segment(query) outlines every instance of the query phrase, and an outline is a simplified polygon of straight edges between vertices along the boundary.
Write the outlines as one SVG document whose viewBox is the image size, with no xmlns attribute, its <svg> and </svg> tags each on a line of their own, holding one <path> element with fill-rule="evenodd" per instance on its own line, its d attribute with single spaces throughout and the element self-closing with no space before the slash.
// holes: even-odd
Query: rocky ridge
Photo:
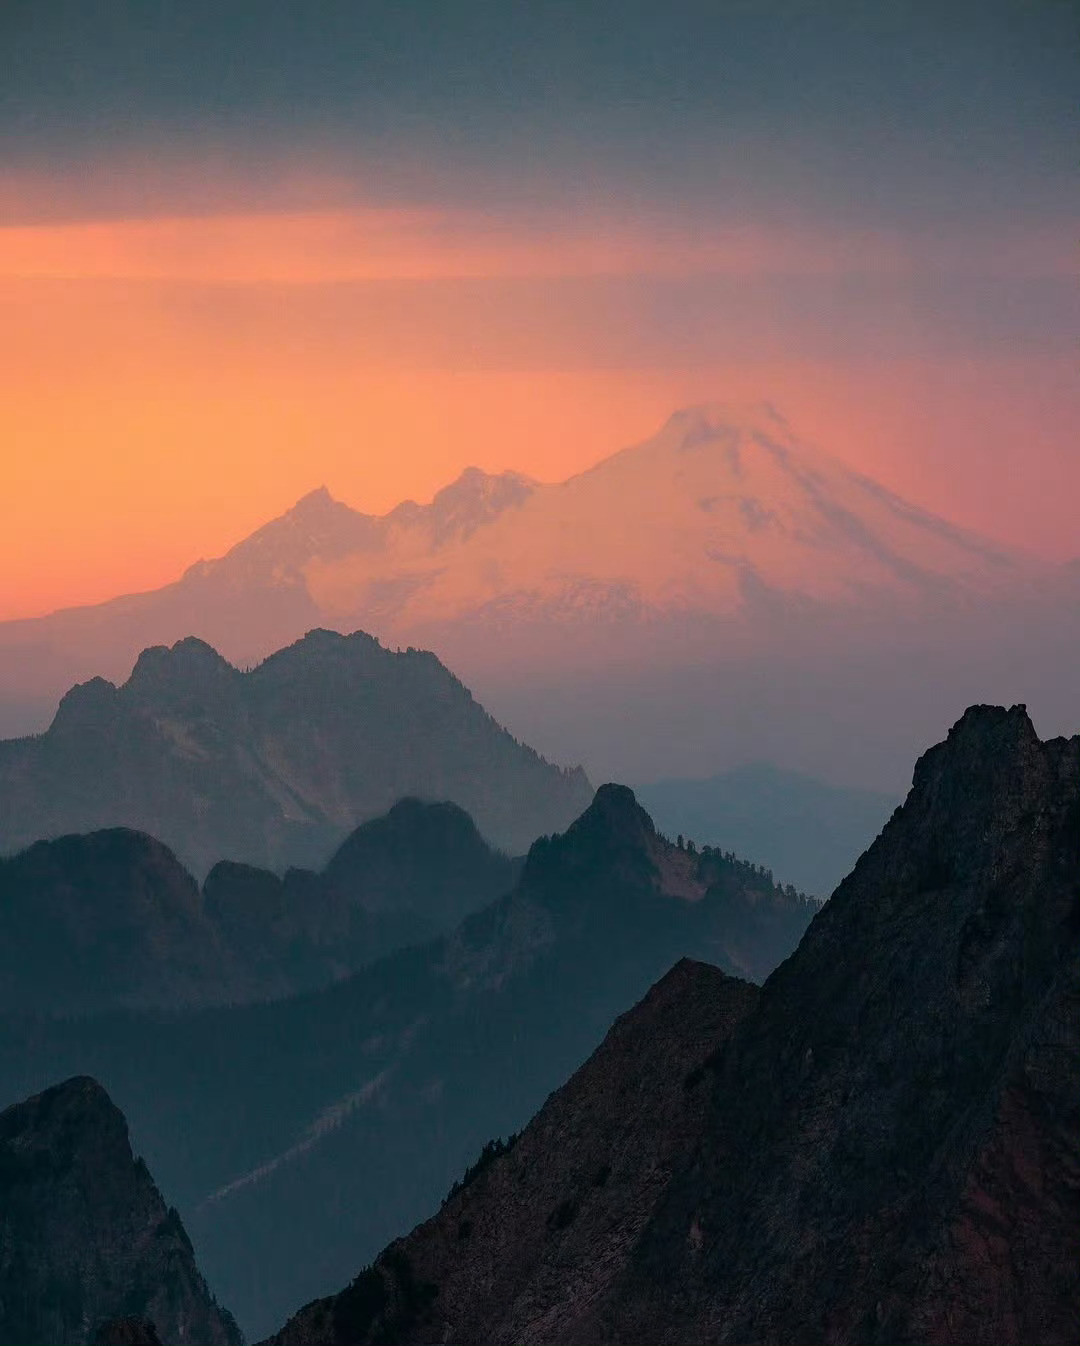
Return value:
<svg viewBox="0 0 1080 1346">
<path fill-rule="evenodd" d="M 75 1077 L 0 1113 L 0 1342 L 7 1346 L 47 1343 L 51 1346 L 86 1346 L 96 1340 L 146 1342 L 146 1325 L 167 1346 L 196 1342 L 208 1346 L 240 1346 L 241 1338 L 230 1315 L 217 1304 L 195 1265 L 192 1247 L 175 1210 L 167 1208 L 143 1163 L 133 1157 L 124 1118 L 95 1080 Z M 120 1337 L 117 1320 L 141 1321 L 143 1336 Z"/>
<path fill-rule="evenodd" d="M 683 1155 L 700 1133 L 704 1118 L 703 1090 L 688 1086 L 757 1001 L 758 988 L 705 964 L 683 958 L 632 1009 L 617 1020 L 598 1049 L 510 1144 L 493 1143 L 446 1200 L 439 1215 L 390 1248 L 341 1295 L 311 1304 L 272 1339 L 275 1346 L 313 1346 L 324 1341 L 377 1340 L 383 1331 L 393 1335 L 410 1318 L 422 1336 L 453 1323 L 454 1340 L 540 1342 L 565 1340 L 589 1305 L 610 1294 L 623 1266 L 621 1251 L 640 1236 Z M 427 1315 L 433 1298 L 439 1309 L 434 1323 Z"/>
<path fill-rule="evenodd" d="M 331 987 L 292 999 L 185 1014 L 129 1013 L 68 1022 L 0 1021 L 0 1092 L 15 1097 L 78 1069 L 95 1074 L 125 1110 L 145 1152 L 183 1212 L 204 1267 L 249 1336 L 269 1332 L 298 1304 L 332 1289 L 403 1229 L 422 1219 L 493 1133 L 516 1131 L 596 1047 L 613 1021 L 683 956 L 716 963 L 741 976 L 763 977 L 794 948 L 818 904 L 777 886 L 763 870 L 708 847 L 692 852 L 662 837 L 625 787 L 610 785 L 566 832 L 534 843 L 516 886 L 438 940 L 391 954 Z"/>
<path fill-rule="evenodd" d="M 620 1219 L 617 1195 L 603 1214 L 606 1183 L 583 1210 L 596 1237 L 574 1246 L 575 1160 L 603 1142 L 603 1086 L 591 1061 L 524 1133 L 541 1136 L 554 1108 L 570 1111 L 525 1172 L 517 1148 L 493 1158 L 482 1174 L 429 1222 L 393 1245 L 341 1295 L 305 1308 L 273 1340 L 276 1346 L 501 1342 L 898 1343 L 1071 1343 L 1080 1317 L 1080 1173 L 1074 1153 L 1080 1110 L 1080 737 L 1040 742 L 1024 709 L 970 708 L 943 742 L 920 758 L 908 797 L 730 1034 L 715 1033 L 713 1048 L 682 1081 L 700 1100 L 647 1220 L 631 1228 Z M 646 1172 L 651 1150 L 640 1138 L 619 1157 Z M 685 1040 L 673 1057 L 699 1039 L 690 996 Z M 518 1204 L 517 1184 L 546 1196 L 529 1210 Z M 549 1194 L 565 1188 L 570 1204 L 553 1216 Z"/>
<path fill-rule="evenodd" d="M 222 857 L 272 868 L 319 865 L 358 823 L 383 813 L 404 796 L 452 801 L 468 811 L 489 841 L 511 853 L 522 853 L 537 835 L 566 826 L 588 802 L 592 792 L 584 773 L 551 765 L 497 724 L 434 655 L 414 648 L 395 653 L 360 631 L 348 636 L 318 629 L 245 673 L 231 666 L 208 644 L 193 638 L 144 650 L 127 682 L 118 687 L 100 678 L 73 688 L 64 698 L 49 730 L 40 736 L 0 742 L 0 849 L 12 851 L 39 839 L 118 826 L 150 833 L 172 848 L 200 877 Z"/>
</svg>

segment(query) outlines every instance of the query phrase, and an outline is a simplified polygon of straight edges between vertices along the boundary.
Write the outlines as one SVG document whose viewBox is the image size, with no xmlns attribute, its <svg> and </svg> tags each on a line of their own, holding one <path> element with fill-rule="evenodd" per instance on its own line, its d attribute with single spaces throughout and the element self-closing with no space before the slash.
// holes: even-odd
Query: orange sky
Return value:
<svg viewBox="0 0 1080 1346">
<path fill-rule="evenodd" d="M 967 251 L 876 236 L 740 227 L 704 234 L 659 218 L 631 227 L 617 218 L 534 222 L 455 212 L 344 209 L 13 225 L 0 233 L 0 434 L 4 469 L 0 516 L 0 619 L 163 584 L 200 556 L 214 556 L 319 483 L 358 508 L 382 512 L 407 495 L 425 500 L 469 463 L 557 480 L 652 432 L 676 406 L 708 399 L 768 397 L 784 409 L 795 429 L 914 499 L 967 525 L 1057 557 L 1080 552 L 1073 521 L 1080 480 L 1073 428 L 1080 420 L 1080 392 L 1073 357 L 962 322 L 943 331 L 926 299 L 938 275 L 998 273 L 1013 285 L 1062 283 L 1069 258 L 1051 239 L 975 240 Z"/>
</svg>

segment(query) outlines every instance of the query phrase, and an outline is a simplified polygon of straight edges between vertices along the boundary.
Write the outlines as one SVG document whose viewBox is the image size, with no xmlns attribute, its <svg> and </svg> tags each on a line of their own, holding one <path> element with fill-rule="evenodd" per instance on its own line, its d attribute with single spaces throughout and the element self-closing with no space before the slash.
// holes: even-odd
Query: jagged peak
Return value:
<svg viewBox="0 0 1080 1346">
<path fill-rule="evenodd" d="M 979 703 L 969 706 L 949 730 L 947 741 L 981 740 L 989 736 L 999 740 L 1002 735 L 1028 741 L 1037 740 L 1038 737 L 1025 703 L 1017 703 L 1007 708 L 999 705 Z"/>
<path fill-rule="evenodd" d="M 769 400 L 762 399 L 751 401 L 708 401 L 676 409 L 664 424 L 663 430 L 694 438 L 709 436 L 732 431 L 744 432 L 763 431 L 770 434 L 792 435 L 789 422 L 780 410 Z"/>
<path fill-rule="evenodd" d="M 489 492 L 503 485 L 533 488 L 539 483 L 528 475 L 508 468 L 494 474 L 473 464 L 464 468 L 455 479 L 439 490 L 434 497 L 433 502 L 455 491 L 472 494 Z"/>
<path fill-rule="evenodd" d="M 116 1110 L 116 1106 L 105 1088 L 96 1078 L 88 1075 L 76 1075 L 49 1087 L 25 1102 L 53 1102 L 61 1100 L 76 1102 L 89 1107 Z"/>
<path fill-rule="evenodd" d="M 328 653 L 347 653 L 353 651 L 369 651 L 383 648 L 380 641 L 373 635 L 358 629 L 347 634 L 330 628 L 316 627 L 308 630 L 302 637 L 268 657 L 267 662 L 288 655 L 296 656 L 317 655 Z"/>
<path fill-rule="evenodd" d="M 868 870 L 879 875 L 882 867 L 893 873 L 897 847 L 906 865 L 917 852 L 932 878 L 925 881 L 930 887 L 944 882 L 941 875 L 982 863 L 1002 839 L 1042 815 L 1056 777 L 1069 776 L 1080 780 L 1080 737 L 1041 741 L 1023 703 L 1009 706 L 978 704 L 969 707 L 951 728 L 945 738 L 918 757 L 909 794 L 836 892 L 859 885 L 859 876 Z"/>
<path fill-rule="evenodd" d="M 338 647 L 352 640 L 356 642 L 371 642 L 378 643 L 375 638 L 359 630 L 348 635 L 334 629 L 322 627 L 310 628 L 300 639 L 285 648 L 294 649 L 317 649 Z"/>
<path fill-rule="evenodd" d="M 365 519 L 369 516 L 363 515 L 342 501 L 336 499 L 325 485 L 321 485 L 301 497 L 287 510 L 266 526 L 301 525 L 307 528 L 316 527 L 322 524 L 331 525 L 342 519 Z"/>
<path fill-rule="evenodd" d="M 204 680 L 208 677 L 236 674 L 235 670 L 214 647 L 197 637 L 188 636 L 169 646 L 161 645 L 148 647 L 140 653 L 125 688 L 136 691 L 179 680 Z"/>
<path fill-rule="evenodd" d="M 415 520 L 427 517 L 436 544 L 455 538 L 463 538 L 511 507 L 521 504 L 531 496 L 537 487 L 537 483 L 525 475 L 513 471 L 491 474 L 470 465 L 455 480 L 436 493 L 430 505 L 424 508 L 416 507 L 411 516 Z"/>
<path fill-rule="evenodd" d="M 288 513 L 293 513 L 303 510 L 319 509 L 337 504 L 327 487 L 323 484 L 300 497 Z"/>
<path fill-rule="evenodd" d="M 496 473 L 490 473 L 474 464 L 466 467 L 452 480 L 437 490 L 428 504 L 422 504 L 411 498 L 403 500 L 381 519 L 411 525 L 427 518 L 439 523 L 469 510 L 484 507 L 488 513 L 525 499 L 539 487 L 540 483 L 526 474 L 509 469 Z"/>
<path fill-rule="evenodd" d="M 75 725 L 83 726 L 108 714 L 116 704 L 117 688 L 115 684 L 97 675 L 85 682 L 75 684 L 62 696 L 49 732 Z"/>
<path fill-rule="evenodd" d="M 610 782 L 598 787 L 591 805 L 572 826 L 602 829 L 614 838 L 645 842 L 655 834 L 655 827 L 649 814 L 639 805 L 633 790 L 626 785 Z"/>
<path fill-rule="evenodd" d="M 540 838 L 532 847 L 527 858 L 524 879 L 535 879 L 547 871 L 550 866 L 578 869 L 584 864 L 588 866 L 601 857 L 607 857 L 606 864 L 618 866 L 612 858 L 616 853 L 629 857 L 634 870 L 641 868 L 655 874 L 654 852 L 657 836 L 651 817 L 637 802 L 634 792 L 628 787 L 613 782 L 599 786 L 592 802 L 564 833 L 548 838 Z"/>
<path fill-rule="evenodd" d="M 927 787 L 930 781 L 943 775 L 965 775 L 984 766 L 992 766 L 996 769 L 1008 768 L 1025 752 L 1041 744 L 1025 704 L 1016 704 L 1008 708 L 999 705 L 977 704 L 969 707 L 950 729 L 946 738 L 923 754 L 916 764 L 913 780 L 913 791 L 917 792 Z"/>
<path fill-rule="evenodd" d="M 35 1146 L 49 1147 L 55 1132 L 60 1130 L 87 1141 L 91 1135 L 108 1135 L 114 1143 L 126 1150 L 128 1146 L 128 1131 L 125 1118 L 104 1087 L 90 1075 L 78 1075 L 53 1085 L 22 1101 L 13 1104 L 0 1113 L 0 1137 L 8 1138 L 13 1133 L 21 1133 L 30 1139 Z"/>
<path fill-rule="evenodd" d="M 326 486 L 320 486 L 301 497 L 288 509 L 276 516 L 236 543 L 221 557 L 214 560 L 197 562 L 185 572 L 185 577 L 196 579 L 211 575 L 224 564 L 283 564 L 300 565 L 312 556 L 325 553 L 339 554 L 364 537 L 376 523 L 375 519 L 334 498 Z"/>
<path fill-rule="evenodd" d="M 843 466 L 796 435 L 783 414 L 771 401 L 708 401 L 683 407 L 672 413 L 654 435 L 646 440 L 615 452 L 578 475 L 584 477 L 603 473 L 617 465 L 628 465 L 648 461 L 654 470 L 669 470 L 670 456 L 700 452 L 726 466 L 728 473 L 737 479 L 743 474 L 743 451 L 757 448 L 786 462 L 797 461 L 810 470 L 820 469 L 824 463 Z"/>
<path fill-rule="evenodd" d="M 687 993 L 687 989 L 698 985 L 719 987 L 736 979 L 713 964 L 684 956 L 679 959 L 650 989 L 639 1004 L 639 1008 L 658 1000 L 667 999 L 681 1000 Z"/>
<path fill-rule="evenodd" d="M 396 656 L 379 642 L 377 638 L 361 630 L 346 633 L 322 627 L 310 629 L 299 639 L 267 656 L 252 672 L 257 678 L 292 675 L 296 670 L 319 667 L 352 667 L 364 665 L 374 660 L 392 659 Z"/>
</svg>

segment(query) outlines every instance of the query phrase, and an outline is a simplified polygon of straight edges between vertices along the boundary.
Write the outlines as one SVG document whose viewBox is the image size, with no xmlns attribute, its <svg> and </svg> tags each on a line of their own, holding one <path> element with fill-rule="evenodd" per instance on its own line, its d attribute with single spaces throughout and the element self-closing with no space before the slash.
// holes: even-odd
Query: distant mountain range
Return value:
<svg viewBox="0 0 1080 1346">
<path fill-rule="evenodd" d="M 141 832 L 113 829 L 40 842 L 9 860 L 0 859 L 0 1010 L 7 1013 L 84 1014 L 123 1008 L 174 1009 L 278 998 L 319 988 L 349 975 L 389 951 L 430 938 L 513 888 L 522 863 L 489 848 L 466 813 L 453 804 L 406 800 L 352 832 L 321 873 L 290 868 L 284 875 L 224 860 L 213 867 L 201 888 L 165 845 Z"/>
<path fill-rule="evenodd" d="M 852 869 L 860 854 L 872 843 L 899 800 L 879 792 L 837 787 L 804 775 L 756 762 L 705 779 L 669 780 L 634 787 L 638 798 L 660 827 L 675 836 L 679 831 L 700 842 L 718 843 L 743 857 L 773 869 L 778 878 L 824 899 Z"/>
<path fill-rule="evenodd" d="M 1080 737 L 1040 743 L 1023 708 L 976 707 L 918 762 L 909 798 L 815 919 L 798 949 L 759 990 L 700 965 L 681 963 L 615 1025 L 599 1049 L 510 1144 L 490 1145 L 433 1218 L 393 1243 L 338 1294 L 300 1311 L 266 1346 L 424 1346 L 685 1343 L 928 1343 L 1062 1346 L 1074 1340 L 1080 1315 L 1080 1191 L 1074 1147 L 1080 1115 L 1080 924 Z"/>
<path fill-rule="evenodd" d="M 571 829 L 534 845 L 515 891 L 465 922 L 449 939 L 396 956 L 334 990 L 276 1005 L 175 1017 L 132 1015 L 64 1023 L 6 1019 L 0 1027 L 0 1088 L 78 1056 L 110 1075 L 181 1188 L 263 1151 L 263 1161 L 195 1207 L 192 1231 L 216 1282 L 238 1291 L 254 1326 L 306 1280 L 324 1279 L 351 1256 L 353 1276 L 344 1289 L 300 1308 L 264 1346 L 364 1346 L 748 1343 L 791 1341 L 1069 1346 L 1080 1314 L 1080 1192 L 1074 1150 L 1080 1107 L 1080 946 L 1076 877 L 1080 870 L 1080 737 L 1040 742 L 1024 709 L 976 706 L 917 765 L 908 798 L 811 923 L 797 949 L 760 987 L 693 958 L 680 957 L 541 1107 L 544 1081 L 595 1032 L 609 1004 L 680 945 L 712 946 L 729 963 L 772 962 L 812 907 L 726 854 L 667 843 L 624 787 L 605 786 Z M 132 1153 L 123 1116 L 95 1079 L 74 1077 L 0 1113 L 0 1344 L 49 1341 L 61 1346 L 233 1346 L 239 1335 L 198 1271 L 184 1227 Z M 406 1228 L 425 1187 L 431 1216 L 362 1266 L 379 1223 Z M 332 1099 L 286 1152 L 274 1149 L 318 1099 Z M 514 1119 L 531 1094 L 535 1115 L 519 1133 Z M 448 1182 L 448 1155 L 468 1156 Z M 476 1141 L 481 1112 L 494 1139 Z"/>
<path fill-rule="evenodd" d="M 270 1331 L 303 1301 L 332 1289 L 393 1236 L 425 1216 L 493 1132 L 515 1131 L 596 1046 L 613 1020 L 682 956 L 709 961 L 745 978 L 761 979 L 794 949 L 818 905 L 727 853 L 681 849 L 661 836 L 625 786 L 602 786 L 587 810 L 563 834 L 536 841 L 512 890 L 469 917 L 443 938 L 389 955 L 328 989 L 273 1003 L 181 1014 L 151 1010 L 64 1020 L 9 1012 L 0 1019 L 0 1097 L 18 1097 L 71 1074 L 93 1074 L 122 1108 L 155 1175 L 182 1211 L 207 1278 L 249 1334 Z M 366 871 L 377 888 L 388 869 L 369 863 L 387 845 L 364 830 L 342 848 L 335 863 Z"/>
<path fill-rule="evenodd" d="M 507 724 L 546 752 L 625 779 L 708 773 L 750 755 L 832 777 L 901 784 L 913 746 L 939 731 L 941 702 L 1024 695 L 1045 715 L 1060 717 L 1067 705 L 1059 670 L 1068 652 L 1080 650 L 1080 594 L 1073 569 L 1042 564 L 936 518 L 803 441 L 773 408 L 704 405 L 680 411 L 654 436 L 557 485 L 470 469 L 426 505 L 405 502 L 383 516 L 365 516 L 317 490 L 216 560 L 197 562 L 180 580 L 159 590 L 0 626 L 0 732 L 21 733 L 45 726 L 61 693 L 95 674 L 123 680 L 141 649 L 197 635 L 238 664 L 250 664 L 315 627 L 369 631 L 391 647 L 414 645 L 435 650 Z M 765 741 L 744 743 L 739 725 L 753 723 Z M 642 733 L 626 735 L 626 716 L 645 720 Z"/>
<path fill-rule="evenodd" d="M 176 1210 L 167 1207 L 143 1163 L 133 1156 L 125 1120 L 99 1085 L 91 1079 L 74 1078 L 0 1112 L 0 1343 L 4 1346 L 122 1346 L 142 1346 L 131 1330 L 140 1319 L 168 1344 L 197 1343 L 201 1346 L 240 1346 L 241 1336 L 231 1316 L 215 1302 L 195 1264 L 192 1249 Z"/>
<path fill-rule="evenodd" d="M 0 850 L 13 851 L 39 839 L 120 826 L 146 832 L 165 843 L 200 876 L 222 858 L 273 868 L 320 865 L 349 831 L 406 796 L 456 803 L 467 811 L 491 843 L 520 855 L 538 835 L 562 829 L 586 806 L 593 792 L 583 772 L 554 767 L 502 729 L 434 655 L 415 649 L 394 653 L 360 632 L 347 637 L 328 631 L 315 631 L 246 672 L 236 670 L 205 642 L 189 637 L 172 646 L 144 649 L 127 681 L 118 687 L 98 677 L 67 692 L 47 733 L 0 743 Z"/>
</svg>

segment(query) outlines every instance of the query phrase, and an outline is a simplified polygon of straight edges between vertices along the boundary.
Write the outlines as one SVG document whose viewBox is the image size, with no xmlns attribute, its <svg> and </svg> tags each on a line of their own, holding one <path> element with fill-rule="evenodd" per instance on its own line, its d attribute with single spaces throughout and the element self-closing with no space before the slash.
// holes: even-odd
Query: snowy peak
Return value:
<svg viewBox="0 0 1080 1346">
<path fill-rule="evenodd" d="M 985 590 L 1031 566 L 1025 559 L 922 510 L 795 435 L 782 414 L 769 403 L 736 406 L 714 403 L 679 410 L 652 439 L 617 453 L 565 485 L 597 506 L 602 496 L 616 503 L 623 516 L 636 516 L 635 540 L 656 576 L 668 569 L 668 587 L 681 589 L 690 606 L 718 588 L 709 572 L 726 569 L 769 589 L 821 601 L 859 601 L 883 590 L 911 595 L 934 587 Z M 739 584 L 728 584 L 728 595 L 738 602 Z M 669 572 L 684 564 L 681 583 Z M 652 552 L 649 539 L 664 544 Z"/>
<path fill-rule="evenodd" d="M 779 409 L 767 401 L 745 404 L 714 402 L 678 409 L 652 438 L 616 453 L 559 485 L 544 485 L 513 471 L 492 474 L 471 466 L 424 505 L 408 500 L 381 517 L 355 512 L 319 487 L 222 558 L 191 573 L 192 579 L 214 579 L 236 589 L 255 584 L 295 590 L 328 626 L 359 626 L 398 643 L 428 643 L 450 624 L 579 626 L 598 622 L 641 623 L 658 617 L 747 619 L 824 607 L 881 610 L 883 604 L 910 607 L 994 595 L 1032 569 L 1025 560 L 927 513 L 798 437 Z"/>
<path fill-rule="evenodd" d="M 424 507 L 408 500 L 385 517 L 387 525 L 418 534 L 434 548 L 440 548 L 451 542 L 465 539 L 508 509 L 521 504 L 537 489 L 538 483 L 526 476 L 512 471 L 490 474 L 470 465 L 454 481 L 437 492 L 430 504 Z"/>
<path fill-rule="evenodd" d="M 491 475 L 470 467 L 426 507 L 407 502 L 382 519 L 365 521 L 372 538 L 365 544 L 315 552 L 302 571 L 312 601 L 330 623 L 365 626 L 389 640 L 429 642 L 454 623 L 500 630 L 650 622 L 659 617 L 754 620 L 827 607 L 878 611 L 897 604 L 910 608 L 995 595 L 1030 569 L 1024 559 L 936 518 L 797 437 L 779 410 L 769 403 L 737 405 L 714 403 L 681 409 L 650 439 L 621 451 L 559 485 L 542 485 L 514 473 Z"/>
<path fill-rule="evenodd" d="M 493 475 L 471 466 L 425 506 L 408 499 L 383 516 L 364 514 L 335 499 L 324 485 L 303 496 L 295 505 L 236 545 L 220 561 L 198 562 L 185 574 L 185 580 L 225 583 L 233 587 L 251 584 L 305 588 L 307 568 L 330 566 L 346 557 L 365 556 L 392 568 L 400 555 L 425 555 L 467 538 L 506 510 L 525 501 L 538 484 L 521 474 L 509 472 Z"/>
<path fill-rule="evenodd" d="M 659 435 L 676 438 L 682 448 L 691 448 L 698 444 L 735 435 L 756 435 L 790 438 L 791 432 L 787 420 L 770 401 L 759 401 L 744 403 L 715 401 L 682 408 L 672 413 Z"/>
<path fill-rule="evenodd" d="M 258 572 L 268 578 L 294 577 L 313 556 L 331 557 L 347 554 L 352 550 L 369 542 L 378 520 L 358 512 L 333 498 L 324 486 L 304 496 L 290 509 L 235 546 L 220 563 L 235 570 Z"/>
</svg>

